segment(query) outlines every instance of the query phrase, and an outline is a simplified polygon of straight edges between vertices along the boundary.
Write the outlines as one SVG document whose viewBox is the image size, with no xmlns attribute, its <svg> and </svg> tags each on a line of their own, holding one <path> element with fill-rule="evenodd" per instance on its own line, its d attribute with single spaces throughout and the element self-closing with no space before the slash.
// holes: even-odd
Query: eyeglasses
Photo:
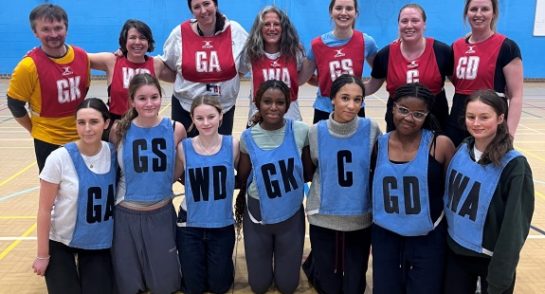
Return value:
<svg viewBox="0 0 545 294">
<path fill-rule="evenodd" d="M 406 117 L 410 115 L 416 120 L 421 121 L 425 120 L 425 119 L 429 113 L 429 112 L 414 111 L 410 111 L 408 108 L 401 106 L 397 105 L 399 104 L 394 103 L 394 105 L 398 112 L 401 116 Z"/>
</svg>

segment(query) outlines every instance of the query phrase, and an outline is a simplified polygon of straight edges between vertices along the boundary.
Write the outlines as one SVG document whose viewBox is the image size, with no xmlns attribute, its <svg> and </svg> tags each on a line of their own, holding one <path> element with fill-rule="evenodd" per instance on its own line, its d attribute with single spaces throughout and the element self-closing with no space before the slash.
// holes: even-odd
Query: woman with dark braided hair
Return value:
<svg viewBox="0 0 545 294">
<path fill-rule="evenodd" d="M 528 235 L 534 208 L 534 189 L 531 169 L 525 157 L 514 149 L 507 121 L 508 106 L 506 100 L 492 90 L 480 90 L 470 95 L 465 105 L 465 125 L 471 136 L 464 140 L 453 157 L 446 173 L 445 211 L 448 227 L 448 247 L 445 286 L 445 293 L 475 293 L 477 278 L 480 277 L 482 293 L 513 293 L 517 266 L 521 250 Z"/>
<path fill-rule="evenodd" d="M 298 102 L 298 74 L 302 67 L 304 53 L 296 30 L 287 15 L 280 9 L 274 6 L 266 6 L 256 17 L 243 51 L 242 60 L 243 65 L 249 68 L 241 70 L 241 72 L 251 70 L 252 84 L 249 117 L 250 121 L 257 109 L 254 98 L 259 87 L 263 81 L 274 79 L 283 81 L 290 89 L 291 102 L 285 117 L 295 120 L 302 120 Z"/>
<path fill-rule="evenodd" d="M 299 275 L 305 235 L 305 223 L 302 203 L 304 192 L 303 167 L 301 157 L 308 155 L 308 126 L 302 122 L 283 118 L 290 104 L 290 90 L 283 82 L 276 80 L 269 80 L 261 84 L 255 96 L 260 119 L 256 125 L 244 131 L 240 141 L 240 157 L 238 169 L 238 176 L 241 182 L 240 192 L 237 198 L 236 213 L 238 223 L 243 222 L 245 249 L 249 283 L 254 293 L 266 293 L 273 282 L 281 293 L 294 293 L 299 283 Z"/>
<path fill-rule="evenodd" d="M 373 257 L 373 293 L 441 293 L 443 289 L 444 262 L 446 246 L 446 223 L 442 221 L 444 216 L 442 199 L 444 188 L 444 176 L 446 168 L 454 152 L 454 146 L 448 137 L 438 134 L 439 126 L 432 112 L 435 97 L 431 91 L 421 84 L 413 83 L 400 86 L 391 98 L 393 105 L 392 117 L 395 129 L 379 138 L 376 147 L 376 163 L 374 171 L 372 195 L 373 211 L 372 245 Z"/>
</svg>

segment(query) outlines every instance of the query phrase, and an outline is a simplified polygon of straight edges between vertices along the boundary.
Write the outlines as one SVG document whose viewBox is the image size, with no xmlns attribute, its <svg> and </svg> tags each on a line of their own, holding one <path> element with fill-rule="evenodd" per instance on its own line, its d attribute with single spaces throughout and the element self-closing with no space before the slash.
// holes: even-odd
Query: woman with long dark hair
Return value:
<svg viewBox="0 0 545 294">
<path fill-rule="evenodd" d="M 448 248 L 445 287 L 445 293 L 475 293 L 477 280 L 480 276 L 482 293 L 513 293 L 517 266 L 521 250 L 528 235 L 534 208 L 534 190 L 532 172 L 526 158 L 513 148 L 513 143 L 507 120 L 508 107 L 506 101 L 493 90 L 482 90 L 474 93 L 469 96 L 465 105 L 465 125 L 471 136 L 464 140 L 451 160 L 446 176 L 446 189 L 444 197 L 444 208 L 448 226 Z"/>
</svg>

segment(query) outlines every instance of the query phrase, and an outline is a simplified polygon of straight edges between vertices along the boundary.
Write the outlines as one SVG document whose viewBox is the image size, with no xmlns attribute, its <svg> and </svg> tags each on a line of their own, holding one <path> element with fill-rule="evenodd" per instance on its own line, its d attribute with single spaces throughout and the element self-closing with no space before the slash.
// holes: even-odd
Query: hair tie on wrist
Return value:
<svg viewBox="0 0 545 294">
<path fill-rule="evenodd" d="M 50 258 L 50 256 L 44 257 L 36 256 L 36 260 L 49 260 Z"/>
</svg>

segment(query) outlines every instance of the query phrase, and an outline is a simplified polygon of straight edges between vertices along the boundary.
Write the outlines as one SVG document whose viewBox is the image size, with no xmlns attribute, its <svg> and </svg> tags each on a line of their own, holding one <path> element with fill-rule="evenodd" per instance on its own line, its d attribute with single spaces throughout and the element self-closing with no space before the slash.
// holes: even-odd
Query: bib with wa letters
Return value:
<svg viewBox="0 0 545 294">
<path fill-rule="evenodd" d="M 463 247 L 476 252 L 492 256 L 493 253 L 491 248 L 484 248 L 482 244 L 485 223 L 491 201 L 498 186 L 499 180 L 506 165 L 512 160 L 517 157 L 522 156 L 519 152 L 512 150 L 506 153 L 501 160 L 501 164 L 497 166 L 492 163 L 484 165 L 477 163 L 471 159 L 468 148 L 468 144 L 463 143 L 450 162 L 447 172 L 444 200 L 445 206 L 444 210 L 448 225 L 448 232 L 451 238 Z"/>
</svg>

